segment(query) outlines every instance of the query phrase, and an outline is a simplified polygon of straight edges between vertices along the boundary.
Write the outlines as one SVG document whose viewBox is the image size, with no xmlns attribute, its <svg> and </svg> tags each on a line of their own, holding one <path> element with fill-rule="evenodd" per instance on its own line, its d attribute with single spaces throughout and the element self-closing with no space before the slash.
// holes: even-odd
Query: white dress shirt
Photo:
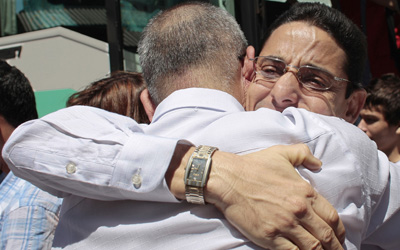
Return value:
<svg viewBox="0 0 400 250">
<path fill-rule="evenodd" d="M 346 245 L 348 249 L 360 249 L 360 244 L 386 246 L 390 249 L 400 249 L 399 231 L 393 228 L 400 223 L 399 209 L 400 205 L 400 168 L 391 167 L 387 158 L 365 134 L 356 127 L 338 118 L 319 115 L 301 109 L 289 108 L 282 113 L 263 108 L 253 112 L 240 112 L 244 109 L 232 96 L 219 91 L 207 89 L 185 89 L 173 93 L 158 106 L 152 123 L 148 125 L 138 125 L 129 118 L 90 107 L 73 107 L 53 113 L 41 119 L 26 123 L 17 128 L 5 146 L 3 156 L 15 174 L 30 181 L 49 192 L 65 197 L 53 246 L 71 249 L 209 249 L 256 248 L 226 221 L 221 213 L 211 205 L 201 206 L 178 202 L 168 190 L 164 177 L 176 143 L 185 143 L 185 139 L 196 145 L 202 144 L 216 146 L 221 150 L 241 154 L 249 153 L 278 144 L 306 143 L 316 157 L 324 163 L 322 169 L 316 173 L 299 167 L 300 174 L 306 179 L 327 199 L 335 206 L 346 228 Z M 160 201 L 169 203 L 158 203 L 152 201 Z"/>
</svg>

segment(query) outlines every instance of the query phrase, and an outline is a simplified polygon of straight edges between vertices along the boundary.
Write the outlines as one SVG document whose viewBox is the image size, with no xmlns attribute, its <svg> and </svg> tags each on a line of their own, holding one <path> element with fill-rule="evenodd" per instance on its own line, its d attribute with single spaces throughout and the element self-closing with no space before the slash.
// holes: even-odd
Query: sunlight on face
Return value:
<svg viewBox="0 0 400 250">
<path fill-rule="evenodd" d="M 330 35 L 321 29 L 302 22 L 292 22 L 281 26 L 273 32 L 261 51 L 260 56 L 270 56 L 282 59 L 287 64 L 299 67 L 305 65 L 311 65 L 324 69 L 334 76 L 347 79 L 344 69 L 346 58 L 345 52 L 341 49 Z M 288 72 L 283 75 L 271 86 L 263 83 L 259 76 L 255 75 L 253 80 L 246 91 L 246 110 L 254 110 L 263 107 L 281 111 L 290 106 L 302 108 L 318 113 L 326 115 L 331 115 L 345 118 L 348 102 L 345 98 L 346 87 L 348 83 L 343 81 L 334 81 L 333 86 L 328 90 L 323 91 L 313 90 L 303 87 L 293 72 Z"/>
<path fill-rule="evenodd" d="M 366 133 L 371 139 L 375 141 L 379 149 L 384 152 L 390 151 L 392 148 L 396 146 L 398 137 L 396 133 L 398 126 L 392 125 L 387 122 L 382 112 L 382 107 L 378 106 L 378 107 L 370 109 L 366 108 L 362 110 L 360 114 L 362 119 L 358 125 L 358 127 Z"/>
</svg>

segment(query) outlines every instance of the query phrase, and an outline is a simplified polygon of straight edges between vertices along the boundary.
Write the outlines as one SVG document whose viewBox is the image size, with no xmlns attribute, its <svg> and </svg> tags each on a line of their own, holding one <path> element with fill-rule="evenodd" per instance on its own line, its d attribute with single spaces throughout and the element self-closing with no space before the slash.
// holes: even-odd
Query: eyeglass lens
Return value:
<svg viewBox="0 0 400 250">
<path fill-rule="evenodd" d="M 297 69 L 297 73 L 294 71 L 298 80 L 305 86 L 313 89 L 324 90 L 329 89 L 332 84 L 332 76 L 328 73 L 320 69 L 316 68 L 312 66 L 302 66 L 299 68 L 294 67 Z M 285 62 L 275 59 L 268 58 L 262 57 L 257 57 L 254 62 L 256 72 L 262 75 L 263 77 L 274 81 L 278 80 L 281 76 L 287 72 L 289 66 Z"/>
</svg>

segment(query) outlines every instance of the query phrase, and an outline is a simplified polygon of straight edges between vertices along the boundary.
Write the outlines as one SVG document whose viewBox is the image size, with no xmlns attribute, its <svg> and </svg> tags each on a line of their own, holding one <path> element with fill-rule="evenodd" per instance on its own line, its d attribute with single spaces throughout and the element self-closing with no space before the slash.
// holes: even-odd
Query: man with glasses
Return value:
<svg viewBox="0 0 400 250">
<path fill-rule="evenodd" d="M 307 224 L 292 224 L 293 217 L 287 216 L 287 207 L 309 206 L 301 200 L 290 196 L 274 197 L 272 193 L 282 194 L 282 190 L 291 189 L 293 193 L 303 192 L 303 187 L 283 181 L 287 178 L 294 182 L 298 180 L 291 175 L 278 176 L 260 166 L 244 165 L 246 157 L 229 155 L 227 162 L 221 163 L 217 156 L 224 153 L 208 147 L 179 151 L 184 157 L 175 154 L 168 170 L 159 166 L 158 161 L 165 155 L 161 148 L 175 147 L 176 139 L 161 145 L 159 137 L 147 137 L 159 148 L 149 147 L 145 148 L 133 131 L 144 132 L 152 135 L 185 138 L 196 144 L 204 143 L 229 152 L 248 153 L 279 143 L 287 144 L 305 142 L 323 162 L 324 166 L 318 173 L 300 169 L 301 174 L 336 206 L 346 225 L 347 235 L 346 246 L 350 249 L 359 248 L 361 244 L 400 246 L 389 229 L 381 230 L 380 225 L 398 221 L 397 209 L 400 205 L 396 197 L 391 200 L 391 207 L 387 206 L 388 196 L 398 192 L 398 184 L 388 179 L 399 180 L 397 172 L 392 173 L 387 162 L 364 134 L 352 125 L 334 117 L 322 116 L 299 109 L 290 108 L 281 113 L 266 109 L 259 109 L 254 112 L 243 112 L 239 102 L 243 96 L 238 82 L 243 81 L 240 57 L 245 49 L 240 33 L 233 37 L 225 33 L 239 30 L 237 26 L 226 29 L 218 25 L 232 23 L 232 16 L 226 19 L 226 13 L 204 4 L 187 4 L 162 13 L 149 24 L 139 47 L 144 75 L 149 86 L 150 96 L 143 94 L 141 99 L 151 115 L 151 102 L 157 105 L 151 126 L 139 126 L 128 119 L 88 108 L 76 107 L 57 112 L 38 121 L 20 127 L 6 146 L 4 154 L 16 173 L 33 181 L 50 192 L 67 196 L 60 224 L 58 246 L 110 248 L 133 244 L 139 248 L 191 247 L 199 249 L 218 248 L 256 248 L 241 235 L 239 231 L 258 245 L 275 249 L 293 247 L 294 243 L 301 249 L 322 248 L 340 249 L 331 232 L 324 230 L 320 232 L 329 239 L 325 240 Z M 281 58 L 286 63 L 300 68 L 304 65 L 319 67 L 340 78 L 347 79 L 343 72 L 323 64 L 321 60 L 312 63 Z M 350 90 L 349 98 L 337 94 L 339 81 L 335 81 L 328 91 L 318 92 L 329 104 L 342 98 L 352 100 L 360 91 Z M 294 6 L 312 15 L 317 10 L 323 14 L 340 15 L 321 5 L 304 5 Z M 211 205 L 200 206 L 186 203 L 152 203 L 126 200 L 138 200 L 174 202 L 175 197 L 194 203 L 208 202 L 220 209 L 228 221 Z M 293 215 L 319 225 L 315 215 L 300 209 Z M 268 213 L 273 224 L 280 220 L 282 227 L 271 231 L 265 217 Z M 301 226 L 322 242 L 311 241 L 300 230 Z M 193 185 L 195 177 L 207 176 L 207 168 L 210 175 L 197 186 Z M 279 87 L 279 81 L 291 76 L 291 71 L 280 77 L 274 86 Z M 374 232 L 383 237 L 369 241 L 368 236 Z M 148 162 L 142 161 L 147 151 L 153 150 Z M 302 83 L 307 83 L 307 75 L 301 70 Z M 311 94 L 297 82 L 297 87 L 306 94 Z M 254 65 L 252 60 L 250 71 L 243 71 L 248 76 Z M 65 140 L 74 145 L 65 148 Z M 189 157 L 193 152 L 193 157 L 185 170 Z M 208 161 L 212 156 L 213 162 L 211 169 Z M 279 58 L 278 50 L 275 55 L 264 55 Z M 277 182 L 287 186 L 273 185 Z M 318 197 L 311 193 L 312 200 Z M 317 58 L 318 54 L 308 59 Z"/>
<path fill-rule="evenodd" d="M 266 34 L 265 42 L 257 60 L 250 61 L 249 58 L 254 58 L 254 49 L 249 47 L 245 77 L 250 83 L 247 89 L 246 110 L 255 110 L 261 107 L 265 107 L 279 111 L 291 106 L 306 109 L 320 114 L 337 116 L 351 123 L 355 122 L 364 103 L 366 94 L 362 87 L 361 83 L 366 57 L 366 43 L 360 30 L 350 28 L 349 21 L 346 17 L 339 15 L 334 17 L 330 14 L 325 15 L 320 12 L 306 14 L 306 10 L 313 7 L 305 5 L 301 8 L 292 8 L 276 19 Z"/>
</svg>

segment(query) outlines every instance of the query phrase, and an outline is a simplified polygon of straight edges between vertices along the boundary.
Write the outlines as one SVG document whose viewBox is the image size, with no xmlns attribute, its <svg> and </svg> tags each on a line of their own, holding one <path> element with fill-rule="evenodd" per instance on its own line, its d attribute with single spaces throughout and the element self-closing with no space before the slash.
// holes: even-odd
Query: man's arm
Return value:
<svg viewBox="0 0 400 250">
<path fill-rule="evenodd" d="M 205 198 L 206 202 L 213 204 L 224 213 L 225 217 L 248 238 L 262 247 L 273 249 L 291 249 L 296 245 L 301 249 L 340 249 L 345 237 L 344 227 L 332 205 L 315 191 L 308 183 L 303 180 L 292 166 L 304 165 L 310 169 L 317 169 L 322 165 L 320 161 L 313 157 L 307 146 L 302 144 L 288 146 L 274 146 L 258 152 L 240 156 L 229 153 L 217 151 L 213 154 L 210 175 L 205 191 Z M 185 186 L 183 180 L 186 165 L 195 147 L 178 145 L 171 163 L 166 175 L 167 182 L 173 194 L 180 199 L 185 199 Z"/>
<path fill-rule="evenodd" d="M 143 131 L 133 120 L 100 110 L 87 107 L 76 107 L 53 113 L 48 117 L 25 124 L 18 128 L 8 141 L 3 154 L 15 174 L 54 194 L 65 195 L 70 194 L 104 200 L 126 199 L 177 202 L 176 198 L 183 199 L 183 169 L 193 149 L 175 139 L 168 139 L 143 135 Z M 305 161 L 304 151 L 284 154 L 268 149 L 262 159 L 262 152 L 241 156 L 220 152 L 214 154 L 211 174 L 206 193 L 206 201 L 216 205 L 225 215 L 229 221 L 251 240 L 262 246 L 275 248 L 279 245 L 287 246 L 292 241 L 302 249 L 311 249 L 321 241 L 324 247 L 340 245 L 327 225 L 332 225 L 339 239 L 343 238 L 344 230 L 338 218 L 336 211 L 305 182 L 292 167 Z M 135 186 L 133 182 L 135 174 L 140 185 Z M 164 163 L 169 162 L 174 154 L 173 161 L 169 167 Z M 279 153 L 280 157 L 270 158 Z M 144 149 L 144 145 L 151 146 Z"/>
<path fill-rule="evenodd" d="M 13 133 L 4 147 L 3 156 L 7 164 L 16 176 L 27 180 L 44 190 L 59 197 L 64 197 L 70 194 L 98 200 L 124 200 L 128 199 L 167 202 L 178 202 L 176 198 L 171 194 L 165 181 L 164 176 L 176 146 L 179 140 L 175 139 L 162 138 L 143 134 L 141 127 L 133 119 L 91 107 L 72 107 L 51 114 L 43 118 L 25 123 L 18 127 Z"/>
</svg>

